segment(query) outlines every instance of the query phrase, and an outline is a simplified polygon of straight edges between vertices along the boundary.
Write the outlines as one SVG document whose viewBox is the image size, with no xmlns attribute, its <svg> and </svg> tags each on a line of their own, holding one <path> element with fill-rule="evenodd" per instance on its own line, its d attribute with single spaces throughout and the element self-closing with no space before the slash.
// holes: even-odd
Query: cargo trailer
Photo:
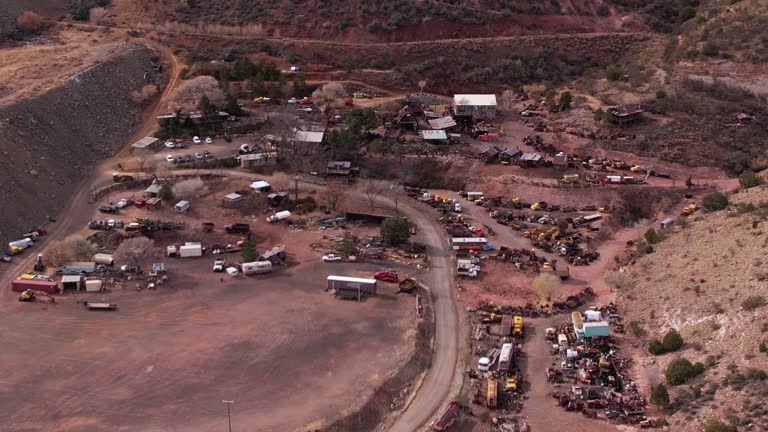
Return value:
<svg viewBox="0 0 768 432">
<path fill-rule="evenodd" d="M 242 271 L 245 275 L 258 274 L 268 273 L 272 271 L 273 267 L 271 261 L 255 261 L 257 262 L 242 263 L 241 266 Z"/>
<path fill-rule="evenodd" d="M 21 293 L 27 290 L 36 290 L 45 292 L 49 294 L 59 294 L 60 292 L 59 284 L 55 281 L 38 279 L 24 279 L 18 278 L 12 282 L 12 291 Z"/>
<path fill-rule="evenodd" d="M 178 255 L 181 257 L 198 257 L 202 256 L 202 247 L 201 243 L 196 243 L 188 242 L 178 248 Z"/>
<path fill-rule="evenodd" d="M 103 265 L 111 266 L 114 264 L 114 260 L 112 254 L 98 253 L 93 256 L 92 261 L 96 263 L 96 264 Z"/>
<path fill-rule="evenodd" d="M 498 372 L 507 372 L 510 368 L 514 353 L 514 348 L 513 344 L 509 343 L 502 344 L 501 352 L 499 357 L 498 366 Z"/>
</svg>

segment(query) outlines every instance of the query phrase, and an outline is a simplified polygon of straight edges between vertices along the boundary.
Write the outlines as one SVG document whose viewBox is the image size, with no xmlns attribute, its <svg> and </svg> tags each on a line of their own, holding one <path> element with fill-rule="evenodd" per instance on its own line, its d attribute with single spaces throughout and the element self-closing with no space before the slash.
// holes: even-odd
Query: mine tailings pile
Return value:
<svg viewBox="0 0 768 432">
<path fill-rule="evenodd" d="M 157 54 L 145 46 L 136 44 L 128 47 L 124 52 L 92 68 L 73 76 L 64 84 L 32 98 L 0 108 L 0 170 L 3 174 L 0 200 L 3 209 L 0 213 L 0 244 L 6 244 L 30 227 L 42 224 L 50 217 L 55 217 L 71 198 L 78 182 L 100 160 L 117 151 L 140 125 L 141 107 L 132 101 L 131 93 L 161 79 L 152 62 Z"/>
</svg>

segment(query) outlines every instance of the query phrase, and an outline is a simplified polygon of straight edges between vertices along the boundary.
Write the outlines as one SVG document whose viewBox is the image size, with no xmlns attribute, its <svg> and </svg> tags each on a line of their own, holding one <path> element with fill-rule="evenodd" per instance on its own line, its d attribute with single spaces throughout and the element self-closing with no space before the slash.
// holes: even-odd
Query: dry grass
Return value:
<svg viewBox="0 0 768 432">
<path fill-rule="evenodd" d="M 55 36 L 46 36 L 43 42 L 3 49 L 0 67 L 0 106 L 35 95 L 60 84 L 74 74 L 87 68 L 121 50 L 116 35 L 94 32 L 88 33 L 71 29 L 58 32 Z"/>
<path fill-rule="evenodd" d="M 731 373 L 730 385 L 727 380 L 709 401 L 691 396 L 679 388 L 674 389 L 673 398 L 681 398 L 679 411 L 671 417 L 672 430 L 687 431 L 699 430 L 698 422 L 685 422 L 686 412 L 700 418 L 735 416 L 741 419 L 750 415 L 742 407 L 752 408 L 748 401 L 754 394 L 741 375 L 733 375 L 732 369 L 745 371 L 748 367 L 768 371 L 768 349 L 762 349 L 761 341 L 767 340 L 768 310 L 761 301 L 768 293 L 768 282 L 763 258 L 768 248 L 762 231 L 768 226 L 768 214 L 758 203 L 768 202 L 768 189 L 759 187 L 733 195 L 732 204 L 754 202 L 756 210 L 743 214 L 725 211 L 698 215 L 690 219 L 690 226 L 680 230 L 656 245 L 656 252 L 640 258 L 629 274 L 630 281 L 622 291 L 622 304 L 626 307 L 626 320 L 638 322 L 645 331 L 641 333 L 644 345 L 651 338 L 658 338 L 670 328 L 678 329 L 686 342 L 680 353 L 655 358 L 663 368 L 675 355 L 680 355 L 710 365 L 702 378 L 695 378 L 691 384 L 722 383 L 722 378 Z"/>
</svg>

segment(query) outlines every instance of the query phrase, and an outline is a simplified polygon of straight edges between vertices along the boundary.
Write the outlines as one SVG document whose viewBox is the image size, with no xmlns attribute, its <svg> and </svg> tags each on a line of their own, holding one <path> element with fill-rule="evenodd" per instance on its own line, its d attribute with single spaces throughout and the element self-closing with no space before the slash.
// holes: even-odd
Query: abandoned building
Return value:
<svg viewBox="0 0 768 432">
<path fill-rule="evenodd" d="M 519 157 L 523 153 L 518 147 L 514 146 L 509 148 L 508 148 L 503 151 L 499 154 L 499 159 L 503 162 L 511 163 Z"/>
<path fill-rule="evenodd" d="M 422 139 L 428 143 L 433 144 L 444 144 L 448 142 L 448 136 L 444 130 L 422 130 L 420 132 Z"/>
<path fill-rule="evenodd" d="M 326 174 L 330 176 L 356 176 L 359 172 L 359 168 L 353 167 L 350 161 L 330 161 L 327 163 Z"/>
<path fill-rule="evenodd" d="M 252 153 L 239 156 L 241 165 L 241 167 L 246 169 L 269 166 L 273 166 L 277 163 L 278 159 L 278 152 L 268 152 L 266 153 Z"/>
<path fill-rule="evenodd" d="M 294 151 L 305 154 L 317 151 L 322 146 L 325 136 L 325 131 L 313 131 L 297 130 L 295 133 L 292 141 L 293 145 Z"/>
<path fill-rule="evenodd" d="M 410 106 L 403 106 L 398 113 L 395 119 L 397 124 L 401 129 L 412 130 L 417 130 L 418 126 L 418 122 L 415 115 L 411 110 Z"/>
<path fill-rule="evenodd" d="M 519 160 L 519 165 L 522 167 L 539 167 L 544 166 L 546 161 L 542 155 L 537 153 L 523 153 Z"/>
<path fill-rule="evenodd" d="M 501 153 L 501 149 L 497 146 L 493 146 L 483 151 L 479 154 L 480 158 L 486 163 L 490 163 L 499 158 L 499 156 Z"/>
<path fill-rule="evenodd" d="M 465 117 L 472 117 L 486 119 L 492 119 L 496 117 L 496 111 L 497 103 L 495 94 L 458 94 L 454 95 L 453 110 L 456 116 Z"/>
<path fill-rule="evenodd" d="M 608 111 L 611 122 L 622 125 L 636 121 L 642 118 L 643 111 L 639 104 L 634 104 L 630 105 L 622 105 L 611 108 Z"/>
</svg>

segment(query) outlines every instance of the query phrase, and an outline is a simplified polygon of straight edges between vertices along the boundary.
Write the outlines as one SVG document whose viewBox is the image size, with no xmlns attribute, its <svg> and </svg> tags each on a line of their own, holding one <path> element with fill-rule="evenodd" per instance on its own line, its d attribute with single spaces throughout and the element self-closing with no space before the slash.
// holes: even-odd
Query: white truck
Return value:
<svg viewBox="0 0 768 432">
<path fill-rule="evenodd" d="M 191 206 L 189 202 L 190 201 L 183 200 L 179 202 L 174 206 L 174 210 L 178 213 L 183 214 L 188 212 Z"/>
<path fill-rule="evenodd" d="M 291 212 L 286 210 L 285 211 L 281 211 L 276 213 L 273 215 L 266 218 L 267 223 L 275 223 L 281 221 L 290 217 L 291 216 Z"/>
<path fill-rule="evenodd" d="M 272 263 L 269 261 L 255 261 L 257 262 L 242 263 L 241 266 L 242 271 L 245 275 L 258 274 L 268 273 L 272 271 Z"/>
<path fill-rule="evenodd" d="M 33 245 L 33 241 L 31 238 L 26 238 L 11 242 L 8 245 L 9 250 L 11 255 L 14 255 L 20 253 L 25 249 Z"/>
</svg>

